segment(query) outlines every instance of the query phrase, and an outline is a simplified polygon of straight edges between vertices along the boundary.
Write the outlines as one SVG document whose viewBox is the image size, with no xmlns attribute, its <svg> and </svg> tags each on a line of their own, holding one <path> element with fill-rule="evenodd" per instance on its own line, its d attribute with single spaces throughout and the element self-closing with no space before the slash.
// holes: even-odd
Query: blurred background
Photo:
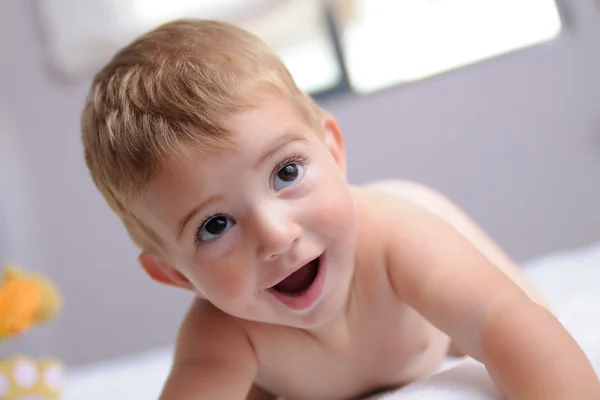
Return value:
<svg viewBox="0 0 600 400">
<path fill-rule="evenodd" d="M 136 263 L 137 251 L 91 181 L 84 165 L 78 120 L 91 77 L 119 47 L 161 22 L 183 16 L 229 20 L 256 32 L 278 51 L 301 86 L 339 119 L 347 141 L 350 182 L 355 183 L 384 178 L 415 179 L 437 188 L 461 205 L 520 263 L 542 253 L 581 246 L 600 241 L 600 2 L 591 0 L 243 0 L 0 0 L 0 264 L 11 261 L 29 270 L 43 272 L 57 283 L 66 300 L 60 319 L 9 344 L 9 350 L 58 355 L 73 366 L 171 344 L 191 298 L 187 293 L 158 285 L 148 280 Z"/>
</svg>

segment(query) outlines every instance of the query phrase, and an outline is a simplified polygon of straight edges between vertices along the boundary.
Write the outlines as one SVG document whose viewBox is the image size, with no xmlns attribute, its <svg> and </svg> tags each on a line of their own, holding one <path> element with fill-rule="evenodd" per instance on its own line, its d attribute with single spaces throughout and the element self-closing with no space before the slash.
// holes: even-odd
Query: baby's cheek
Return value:
<svg viewBox="0 0 600 400">
<path fill-rule="evenodd" d="M 201 280 L 200 284 L 207 295 L 214 299 L 215 302 L 225 303 L 232 305 L 244 302 L 247 298 L 247 294 L 251 290 L 250 285 L 251 280 L 247 271 L 245 271 L 244 264 L 235 263 L 236 267 L 232 266 L 215 265 L 211 274 L 206 274 Z"/>
<path fill-rule="evenodd" d="M 248 291 L 249 287 L 249 283 L 247 278 L 244 273 L 240 273 L 232 272 L 234 273 L 227 274 L 221 282 L 222 295 L 228 299 L 235 302 L 243 301 L 244 296 Z"/>
<path fill-rule="evenodd" d="M 192 269 L 188 271 L 187 275 L 199 292 L 203 293 L 206 298 L 211 301 L 233 300 L 241 296 L 246 285 L 247 277 L 247 273 L 244 269 L 244 264 L 241 264 L 236 256 L 230 254 L 221 258 L 215 257 L 211 259 L 195 263 Z"/>
</svg>

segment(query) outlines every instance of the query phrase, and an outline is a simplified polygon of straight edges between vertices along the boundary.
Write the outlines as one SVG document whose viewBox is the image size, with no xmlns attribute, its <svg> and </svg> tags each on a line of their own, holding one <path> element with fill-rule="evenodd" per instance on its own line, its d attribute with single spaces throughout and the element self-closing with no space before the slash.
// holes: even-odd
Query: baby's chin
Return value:
<svg viewBox="0 0 600 400">
<path fill-rule="evenodd" d="M 278 324 L 300 329 L 312 331 L 317 331 L 336 321 L 346 309 L 343 293 L 337 293 L 332 296 L 325 296 L 319 304 L 311 311 L 303 315 L 292 315 L 279 318 Z"/>
</svg>

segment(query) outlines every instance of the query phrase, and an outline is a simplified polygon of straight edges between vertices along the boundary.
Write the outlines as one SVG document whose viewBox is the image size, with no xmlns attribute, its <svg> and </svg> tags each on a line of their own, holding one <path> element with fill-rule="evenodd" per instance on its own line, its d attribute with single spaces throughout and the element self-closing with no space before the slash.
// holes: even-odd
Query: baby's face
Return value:
<svg viewBox="0 0 600 400">
<path fill-rule="evenodd" d="M 316 327 L 324 323 L 343 305 L 353 271 L 356 234 L 355 210 L 345 178 L 343 159 L 343 147 L 334 120 L 323 123 L 324 140 L 300 117 L 292 106 L 280 100 L 270 99 L 258 108 L 229 117 L 226 125 L 234 136 L 234 147 L 228 150 L 195 156 L 176 166 L 153 182 L 148 195 L 135 204 L 134 210 L 165 242 L 170 263 L 161 268 L 173 268 L 208 300 L 225 312 L 240 318 L 307 328 Z"/>
</svg>

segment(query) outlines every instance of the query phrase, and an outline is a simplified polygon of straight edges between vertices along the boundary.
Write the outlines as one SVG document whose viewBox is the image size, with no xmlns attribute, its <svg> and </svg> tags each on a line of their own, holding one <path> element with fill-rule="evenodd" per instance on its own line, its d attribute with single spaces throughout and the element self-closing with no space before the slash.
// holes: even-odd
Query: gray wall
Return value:
<svg viewBox="0 0 600 400">
<path fill-rule="evenodd" d="M 587 244 L 600 238 L 600 98 L 600 15 L 592 0 L 571 0 L 573 24 L 559 39 L 547 44 L 419 82 L 364 97 L 350 97 L 328 101 L 325 106 L 336 114 L 346 135 L 351 181 L 358 182 L 385 177 L 403 177 L 421 180 L 444 191 L 476 218 L 516 259 L 522 260 L 547 251 Z M 146 279 L 136 264 L 136 252 L 119 223 L 94 188 L 85 170 L 79 138 L 79 115 L 88 83 L 69 85 L 52 78 L 42 62 L 42 47 L 32 1 L 0 0 L 0 105 L 13 122 L 0 135 L 11 135 L 21 149 L 30 184 L 28 188 L 13 187 L 0 190 L 30 191 L 30 205 L 14 211 L 22 214 L 29 228 L 15 233 L 11 241 L 26 245 L 34 256 L 22 258 L 26 267 L 44 271 L 58 282 L 66 298 L 65 312 L 57 322 L 31 334 L 11 347 L 29 352 L 58 354 L 73 364 L 116 356 L 171 342 L 190 296 L 155 284 Z M 37 238 L 31 241 L 29 232 L 34 232 Z M 24 172 L 13 166 L 15 175 Z"/>
</svg>

